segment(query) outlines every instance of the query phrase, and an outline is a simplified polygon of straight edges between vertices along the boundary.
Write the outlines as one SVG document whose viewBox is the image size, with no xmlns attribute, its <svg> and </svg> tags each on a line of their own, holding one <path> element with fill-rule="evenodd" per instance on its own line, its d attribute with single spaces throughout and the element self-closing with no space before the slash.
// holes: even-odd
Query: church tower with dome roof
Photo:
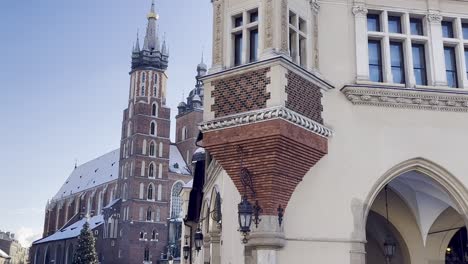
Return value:
<svg viewBox="0 0 468 264">
<path fill-rule="evenodd" d="M 191 164 L 192 156 L 197 147 L 195 144 L 199 131 L 198 126 L 203 120 L 203 111 L 204 89 L 202 81 L 200 79 L 207 74 L 207 66 L 204 62 L 203 55 L 201 61 L 197 66 L 197 74 L 195 87 L 190 92 L 185 102 L 178 103 L 178 113 L 176 117 L 176 144 L 184 158 L 187 164 Z"/>
</svg>

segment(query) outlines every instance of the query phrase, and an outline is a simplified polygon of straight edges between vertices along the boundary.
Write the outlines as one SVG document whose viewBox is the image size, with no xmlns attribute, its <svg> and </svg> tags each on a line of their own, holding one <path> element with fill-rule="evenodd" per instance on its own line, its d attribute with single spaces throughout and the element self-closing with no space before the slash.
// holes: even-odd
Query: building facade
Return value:
<svg viewBox="0 0 468 264">
<path fill-rule="evenodd" d="M 184 192 L 184 211 L 187 216 L 183 232 L 191 251 L 185 263 L 246 263 L 348 263 L 353 264 L 376 263 L 464 263 L 468 260 L 466 230 L 468 215 L 468 167 L 463 154 L 468 146 L 466 137 L 468 114 L 468 2 L 444 0 L 387 1 L 376 0 L 213 0 L 213 66 L 202 79 L 205 86 L 203 123 L 199 126 L 203 136 L 197 144 L 204 146 L 206 167 L 195 173 L 191 191 Z M 248 203 L 252 209 L 250 230 L 240 233 L 238 210 Z M 203 245 L 196 249 L 197 228 L 203 236 Z"/>
<path fill-rule="evenodd" d="M 100 263 L 167 263 L 169 256 L 179 262 L 181 223 L 181 201 L 178 196 L 183 186 L 192 179 L 190 166 L 186 162 L 187 157 L 185 153 L 192 151 L 198 121 L 194 114 L 181 115 L 176 118 L 176 131 L 185 131 L 184 139 L 178 138 L 174 144 L 170 139 L 170 109 L 166 104 L 169 53 L 165 41 L 161 41 L 157 28 L 158 17 L 153 0 L 149 15 L 144 39 L 142 47 L 138 36 L 132 52 L 128 106 L 123 113 L 120 148 L 82 165 L 77 166 L 57 194 L 47 203 L 43 238 L 35 242 L 30 252 L 32 263 L 71 263 L 79 234 L 85 222 L 89 222 L 91 228 L 97 239 L 96 248 Z M 198 96 L 198 101 L 193 103 L 193 111 L 201 114 Z M 203 89 L 199 86 L 197 94 Z"/>
<path fill-rule="evenodd" d="M 13 264 L 24 264 L 28 263 L 28 250 L 21 245 L 15 237 L 14 233 L 0 231 L 0 263 Z"/>
</svg>

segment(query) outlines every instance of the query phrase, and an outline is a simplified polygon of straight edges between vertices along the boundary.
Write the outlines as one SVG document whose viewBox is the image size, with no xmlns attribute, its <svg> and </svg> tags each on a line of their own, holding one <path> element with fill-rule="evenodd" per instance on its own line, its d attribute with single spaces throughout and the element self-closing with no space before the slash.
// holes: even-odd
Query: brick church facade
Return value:
<svg viewBox="0 0 468 264">
<path fill-rule="evenodd" d="M 30 252 L 31 263 L 47 263 L 66 264 L 71 263 L 79 232 L 87 220 L 96 238 L 96 248 L 100 263 L 167 263 L 168 256 L 173 256 L 177 264 L 179 258 L 182 220 L 179 194 L 183 187 L 191 181 L 191 159 L 196 147 L 195 142 L 198 132 L 197 124 L 202 121 L 203 111 L 203 86 L 199 78 L 206 74 L 207 67 L 202 61 L 197 68 L 196 85 L 185 102 L 180 103 L 176 120 L 176 143 L 170 141 L 170 108 L 166 105 L 167 79 L 166 71 L 168 67 L 169 53 L 165 41 L 161 41 L 157 29 L 158 16 L 153 2 L 148 18 L 146 33 L 142 48 L 138 38 L 132 52 L 128 106 L 123 113 L 120 148 L 75 168 L 57 194 L 47 203 L 45 215 L 43 238 L 34 242 Z"/>
</svg>

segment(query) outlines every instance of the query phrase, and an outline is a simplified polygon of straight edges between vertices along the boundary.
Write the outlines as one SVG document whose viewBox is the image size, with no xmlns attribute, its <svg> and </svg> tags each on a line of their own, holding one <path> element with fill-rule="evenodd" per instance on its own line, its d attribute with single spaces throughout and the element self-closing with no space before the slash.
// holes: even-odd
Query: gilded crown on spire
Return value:
<svg viewBox="0 0 468 264">
<path fill-rule="evenodd" d="M 156 15 L 155 8 L 155 4 L 154 0 L 152 0 L 152 3 L 150 12 L 147 16 L 148 19 L 154 19 L 158 20 L 159 19 L 159 15 L 157 13 Z"/>
</svg>

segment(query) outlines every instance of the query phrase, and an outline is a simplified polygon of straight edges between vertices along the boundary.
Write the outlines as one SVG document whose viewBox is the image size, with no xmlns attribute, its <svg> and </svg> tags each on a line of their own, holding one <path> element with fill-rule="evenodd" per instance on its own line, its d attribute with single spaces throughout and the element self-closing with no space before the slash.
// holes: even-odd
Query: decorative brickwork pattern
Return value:
<svg viewBox="0 0 468 264">
<path fill-rule="evenodd" d="M 319 87 L 302 77 L 290 71 L 285 75 L 288 81 L 288 85 L 286 87 L 286 92 L 288 96 L 286 103 L 286 107 L 315 121 L 323 125 L 323 120 L 321 115 L 323 108 L 321 101 L 322 95 Z"/>
<path fill-rule="evenodd" d="M 215 112 L 215 116 L 216 118 L 238 113 L 265 108 L 267 99 L 270 99 L 270 93 L 267 93 L 266 86 L 271 83 L 267 75 L 271 68 L 265 68 L 241 74 L 231 77 L 219 80 L 213 81 L 214 89 L 212 93 L 215 103 L 211 106 L 211 110 Z"/>
</svg>

